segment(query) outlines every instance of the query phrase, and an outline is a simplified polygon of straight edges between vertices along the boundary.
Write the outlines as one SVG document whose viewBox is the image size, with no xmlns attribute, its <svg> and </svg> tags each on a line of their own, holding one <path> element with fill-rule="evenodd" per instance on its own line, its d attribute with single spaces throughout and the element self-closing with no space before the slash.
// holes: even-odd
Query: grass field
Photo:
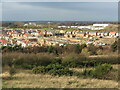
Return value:
<svg viewBox="0 0 120 90">
<path fill-rule="evenodd" d="M 108 80 L 98 79 L 88 78 L 73 76 L 63 76 L 57 77 L 59 76 L 54 76 L 46 74 L 33 74 L 31 70 L 25 70 L 21 69 L 17 70 L 17 73 L 11 78 L 8 77 L 10 76 L 7 70 L 7 68 L 4 68 L 3 77 L 4 78 L 3 81 L 3 88 L 117 88 L 118 86 L 118 82 L 115 80 Z M 73 70 L 78 71 L 80 72 L 84 70 L 84 68 L 72 68 Z M 113 68 L 118 69 L 118 65 L 113 65 Z M 90 69 L 89 67 L 88 69 Z"/>
</svg>

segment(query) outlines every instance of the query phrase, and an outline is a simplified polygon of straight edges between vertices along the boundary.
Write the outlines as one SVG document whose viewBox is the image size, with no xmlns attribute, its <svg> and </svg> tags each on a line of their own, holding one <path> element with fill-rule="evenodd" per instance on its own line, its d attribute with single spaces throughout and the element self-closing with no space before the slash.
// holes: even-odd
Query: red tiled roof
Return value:
<svg viewBox="0 0 120 90">
<path fill-rule="evenodd" d="M 110 34 L 116 34 L 116 32 L 110 32 Z"/>
<path fill-rule="evenodd" d="M 2 44 L 6 44 L 7 42 L 8 41 L 4 39 L 0 39 L 0 42 L 2 42 Z"/>
<path fill-rule="evenodd" d="M 22 40 L 24 43 L 28 44 L 29 42 L 29 40 Z"/>
<path fill-rule="evenodd" d="M 25 33 L 24 35 L 29 36 L 30 34 L 29 33 Z"/>
</svg>

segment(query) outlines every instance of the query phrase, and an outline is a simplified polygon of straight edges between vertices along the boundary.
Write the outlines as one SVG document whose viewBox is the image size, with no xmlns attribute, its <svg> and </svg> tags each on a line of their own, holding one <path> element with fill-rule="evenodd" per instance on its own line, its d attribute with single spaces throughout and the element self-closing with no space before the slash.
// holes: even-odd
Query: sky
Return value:
<svg viewBox="0 0 120 90">
<path fill-rule="evenodd" d="M 15 2 L 15 0 L 14 0 L 10 2 L 4 1 L 2 4 L 2 20 L 5 21 L 117 21 L 118 19 L 118 2 Z"/>
<path fill-rule="evenodd" d="M 119 2 L 119 0 L 0 0 L 3 2 Z"/>
</svg>

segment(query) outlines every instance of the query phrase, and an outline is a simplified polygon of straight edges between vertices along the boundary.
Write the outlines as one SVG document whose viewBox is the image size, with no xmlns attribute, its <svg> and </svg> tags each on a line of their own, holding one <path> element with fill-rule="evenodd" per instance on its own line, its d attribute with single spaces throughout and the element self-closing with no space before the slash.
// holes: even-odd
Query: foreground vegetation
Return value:
<svg viewBox="0 0 120 90">
<path fill-rule="evenodd" d="M 66 88 L 70 87 L 77 88 L 84 88 L 84 87 L 88 88 L 92 87 L 97 88 L 109 88 L 107 87 L 117 88 L 118 76 L 118 68 L 115 68 L 113 67 L 120 63 L 118 61 L 118 56 L 112 55 L 114 56 L 100 56 L 96 57 L 82 56 L 78 54 L 74 53 L 69 54 L 65 56 L 64 57 L 59 55 L 59 56 L 52 53 L 36 53 L 38 54 L 32 53 L 18 53 L 12 52 L 14 53 L 7 53 L 3 54 L 3 88 L 21 88 L 19 87 L 26 88 L 34 87 L 39 88 L 61 88 L 65 87 Z M 100 84 L 103 83 L 104 81 L 104 84 Z"/>
<path fill-rule="evenodd" d="M 31 70 L 17 69 L 15 70 L 17 71 L 11 79 L 11 77 L 9 73 L 8 74 L 9 68 L 10 67 L 4 67 L 3 78 L 4 78 L 3 81 L 3 88 L 117 88 L 118 86 L 118 81 L 109 79 L 99 79 L 95 78 L 87 77 L 81 74 L 80 77 L 74 75 L 72 76 L 64 76 L 66 75 L 60 76 L 55 76 L 48 74 L 34 74 Z M 80 73 L 82 73 L 85 69 L 85 68 L 71 68 L 71 70 L 76 71 Z M 112 77 L 116 75 L 117 75 L 117 71 L 112 71 L 111 73 Z M 118 65 L 113 65 L 112 67 L 117 70 Z M 92 69 L 90 68 L 86 68 L 88 70 Z M 107 76 L 111 77 L 108 75 L 107 75 Z"/>
<path fill-rule="evenodd" d="M 118 59 L 119 58 L 118 47 L 119 47 L 116 41 L 109 47 L 98 47 L 91 45 L 88 46 L 84 44 L 82 45 L 68 45 L 64 47 L 60 47 L 56 46 L 55 47 L 51 46 L 45 47 L 33 47 L 21 48 L 20 46 L 8 47 L 1 47 L 3 55 L 2 57 L 3 77 L 3 88 L 93 88 L 117 88 L 118 84 L 118 68 L 117 68 L 120 63 Z"/>
<path fill-rule="evenodd" d="M 104 63 L 111 64 L 118 64 L 120 63 L 118 59 L 119 57 L 118 55 L 114 55 L 108 56 L 110 55 L 103 56 L 91 57 L 81 56 L 77 54 L 73 53 L 70 54 L 63 57 L 64 56 L 58 56 L 53 54 L 47 53 L 36 53 L 38 54 L 30 53 L 29 54 L 23 53 L 17 53 L 13 52 L 15 53 L 9 53 L 3 54 L 2 59 L 2 64 L 3 66 L 8 65 L 10 67 L 14 65 L 15 67 L 27 69 L 31 69 L 36 66 L 46 66 L 50 64 L 61 64 L 67 67 L 90 67 L 90 66 L 92 67 L 99 64 L 106 64 Z"/>
</svg>

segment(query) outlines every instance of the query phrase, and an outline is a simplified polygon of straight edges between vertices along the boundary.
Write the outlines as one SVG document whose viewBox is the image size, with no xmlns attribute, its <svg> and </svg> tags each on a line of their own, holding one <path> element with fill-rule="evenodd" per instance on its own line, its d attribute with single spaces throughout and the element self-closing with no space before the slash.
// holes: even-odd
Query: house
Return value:
<svg viewBox="0 0 120 90">
<path fill-rule="evenodd" d="M 72 31 L 67 31 L 66 34 L 72 34 Z"/>
<path fill-rule="evenodd" d="M 78 26 L 69 26 L 72 28 L 78 28 Z"/>
<path fill-rule="evenodd" d="M 116 36 L 117 38 L 120 34 L 118 31 L 116 34 Z"/>
<path fill-rule="evenodd" d="M 68 28 L 68 26 L 58 26 L 58 28 Z"/>
<path fill-rule="evenodd" d="M 92 26 L 91 30 L 100 30 L 105 28 L 110 25 L 108 24 L 93 24 L 93 28 Z"/>
<path fill-rule="evenodd" d="M 46 35 L 49 36 L 53 36 L 53 35 L 52 31 L 47 31 Z"/>
<path fill-rule="evenodd" d="M 89 41 L 85 44 L 90 45 L 88 44 L 93 44 L 95 42 L 91 41 Z"/>
<path fill-rule="evenodd" d="M 26 47 L 27 45 L 27 44 L 23 42 L 22 44 L 21 42 L 21 47 Z"/>
<path fill-rule="evenodd" d="M 13 32 L 7 32 L 8 35 L 12 35 Z"/>
<path fill-rule="evenodd" d="M 14 32 L 14 34 L 13 32 L 11 36 L 14 38 L 19 37 L 19 34 L 16 32 Z"/>
<path fill-rule="evenodd" d="M 109 36 L 112 37 L 116 36 L 116 32 L 111 32 L 110 31 Z"/>
<path fill-rule="evenodd" d="M 0 45 L 5 46 L 7 46 L 7 40 L 3 39 L 0 39 Z"/>
<path fill-rule="evenodd" d="M 85 36 L 85 33 L 83 32 L 78 32 L 74 35 L 76 35 L 76 38 L 83 37 Z"/>
<path fill-rule="evenodd" d="M 58 32 L 62 35 L 64 35 L 66 31 L 61 30 Z"/>
<path fill-rule="evenodd" d="M 25 33 L 24 35 L 23 33 L 23 37 L 27 37 L 31 35 L 29 33 Z"/>
<path fill-rule="evenodd" d="M 109 32 L 104 32 L 104 36 L 109 36 Z"/>
<path fill-rule="evenodd" d="M 91 29 L 91 26 L 79 26 L 78 29 Z"/>
<path fill-rule="evenodd" d="M 97 36 L 97 32 L 89 32 L 89 35 L 92 36 Z"/>
<path fill-rule="evenodd" d="M 42 38 L 39 38 L 38 41 L 38 43 L 42 46 L 46 44 L 46 40 Z"/>
<path fill-rule="evenodd" d="M 94 27 L 105 27 L 109 26 L 109 24 L 93 24 Z"/>
<path fill-rule="evenodd" d="M 27 47 L 30 41 L 28 40 L 23 39 L 20 43 L 22 47 Z"/>
<path fill-rule="evenodd" d="M 31 35 L 38 36 L 39 34 L 39 32 L 33 31 L 35 32 L 31 32 Z"/>
<path fill-rule="evenodd" d="M 84 26 L 80 26 L 77 28 L 82 29 L 96 30 L 100 30 L 105 28 L 110 25 L 108 24 L 92 24 L 94 25 Z"/>
</svg>

